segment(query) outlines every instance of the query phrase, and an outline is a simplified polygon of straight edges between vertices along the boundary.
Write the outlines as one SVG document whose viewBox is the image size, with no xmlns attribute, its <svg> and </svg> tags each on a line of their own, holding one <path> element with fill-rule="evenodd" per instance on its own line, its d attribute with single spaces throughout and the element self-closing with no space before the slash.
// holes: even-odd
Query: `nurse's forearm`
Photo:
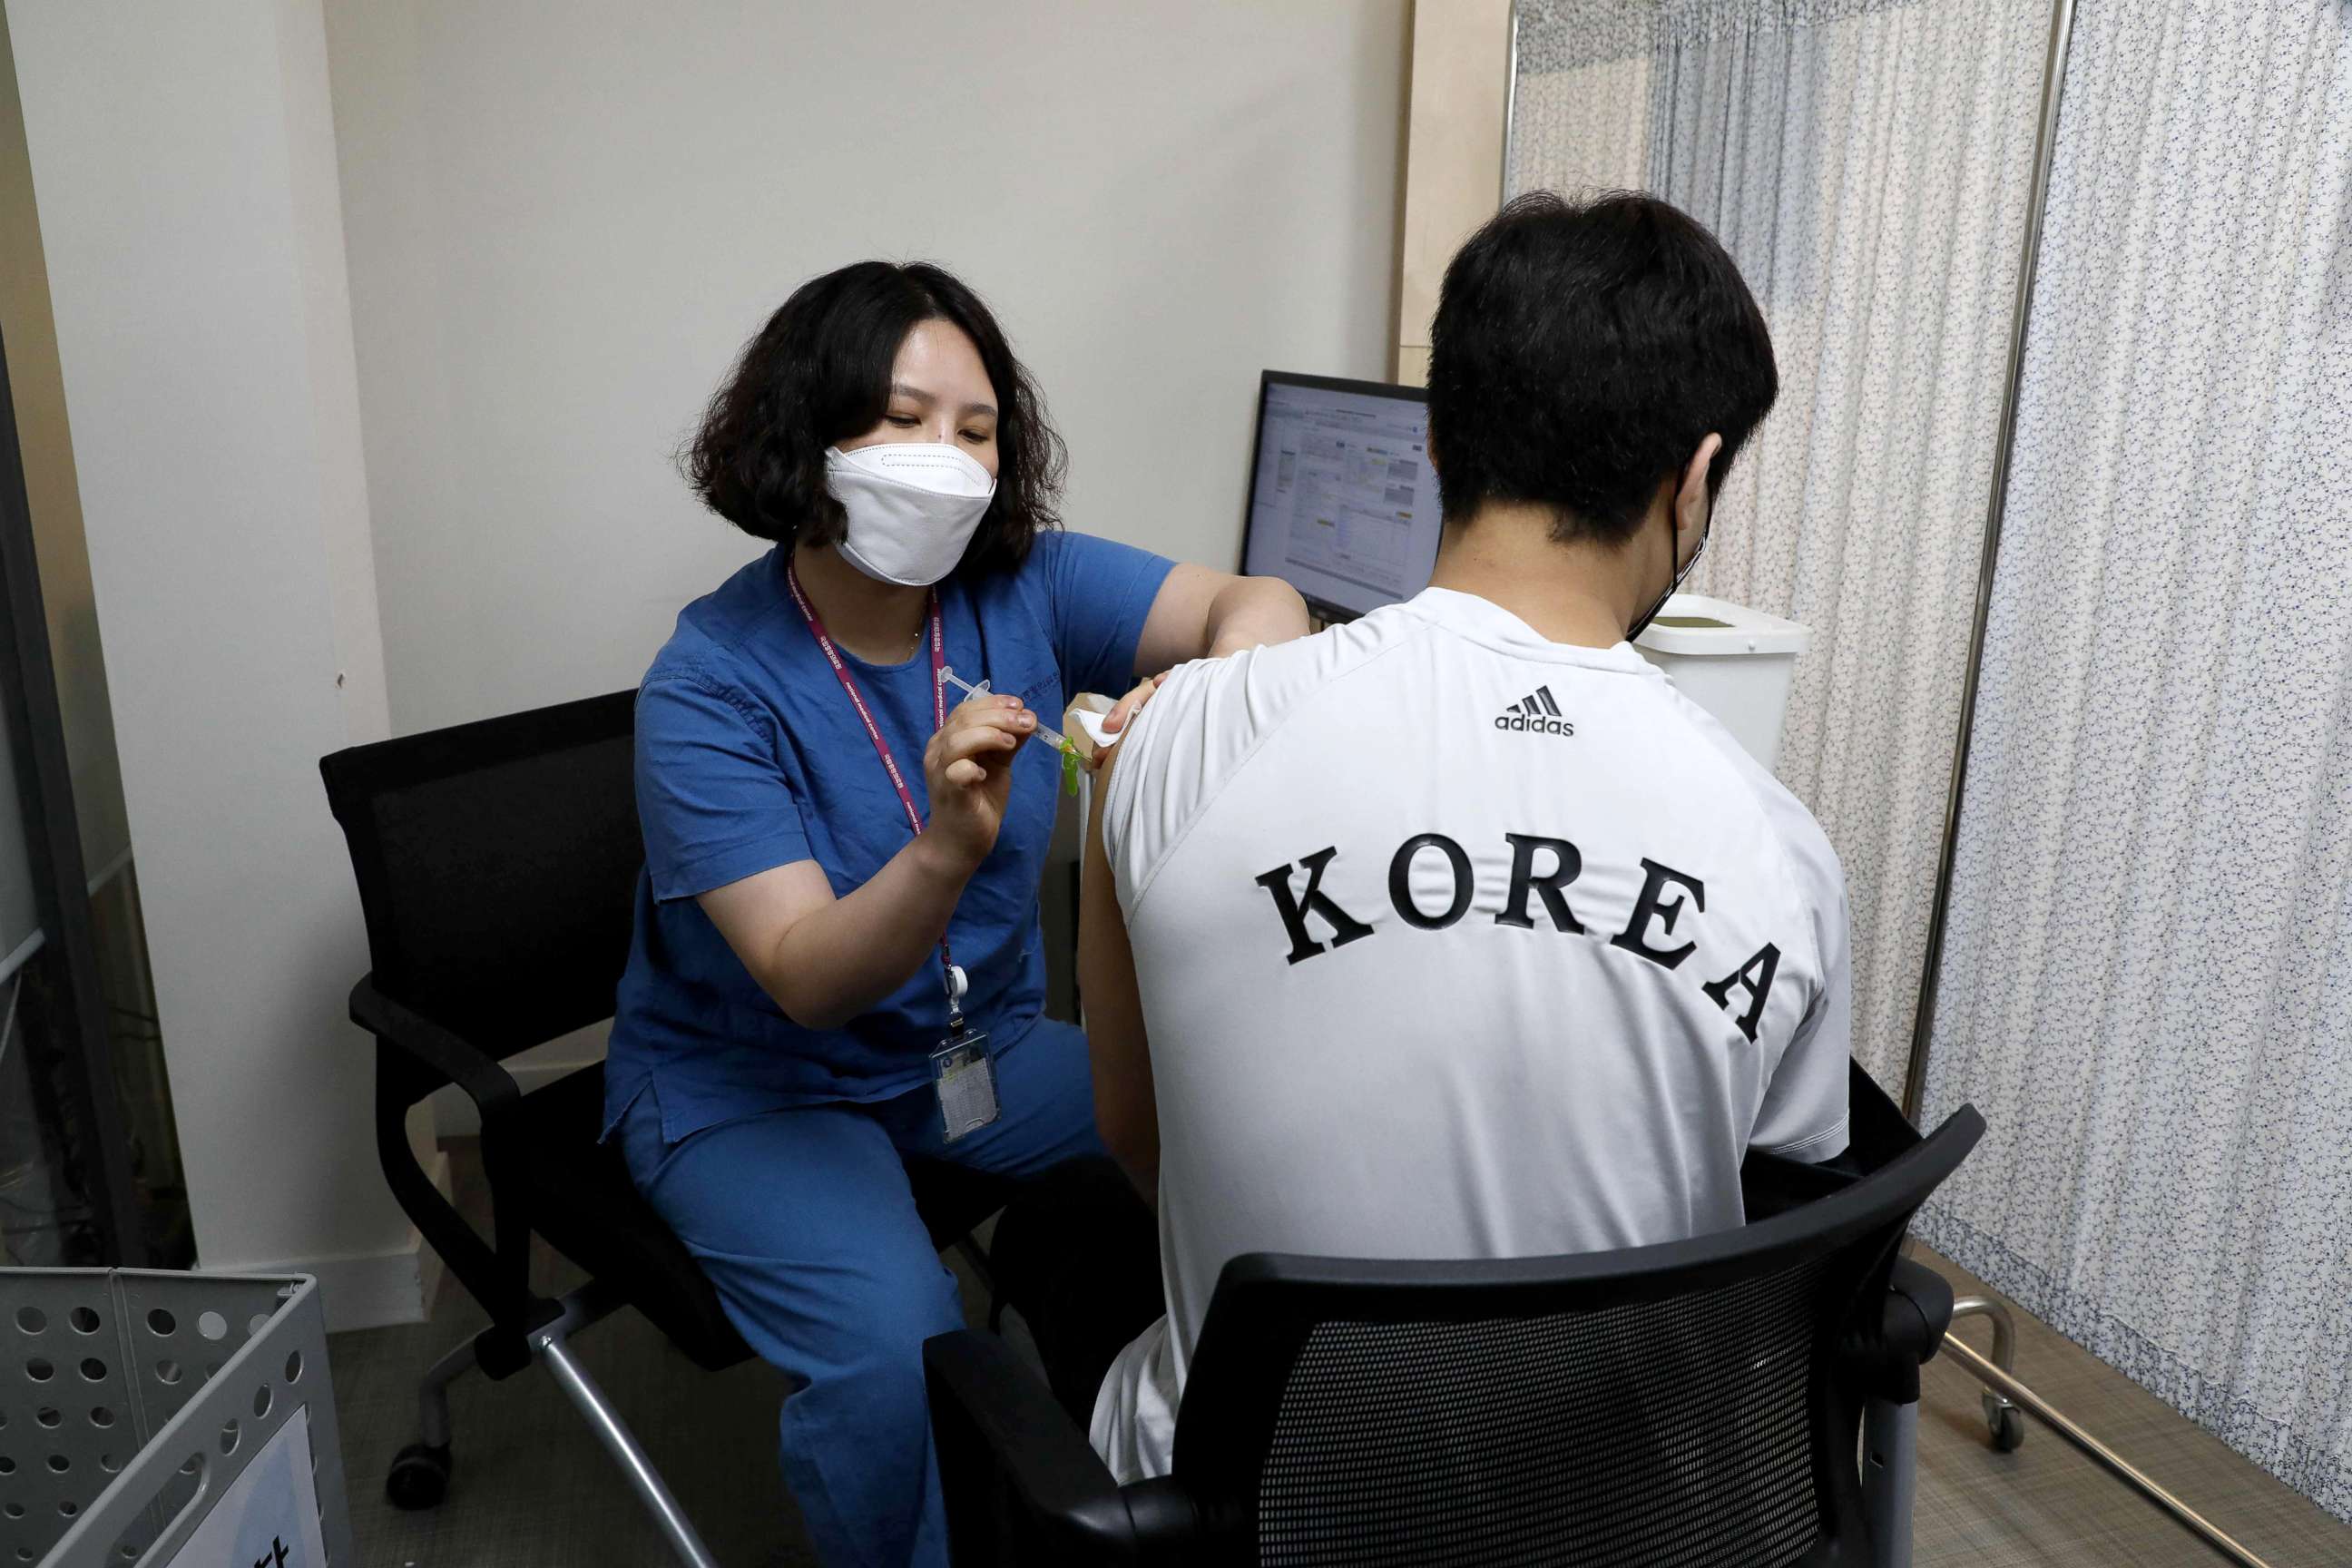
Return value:
<svg viewBox="0 0 2352 1568">
<path fill-rule="evenodd" d="M 787 1016 L 807 1028 L 836 1028 L 889 996 L 921 969 L 939 973 L 939 944 L 974 868 L 928 832 L 915 837 L 867 881 L 848 894 L 802 916 L 782 933 L 758 979 Z"/>
<path fill-rule="evenodd" d="M 1211 604 L 1206 620 L 1207 657 L 1217 658 L 1246 648 L 1288 641 L 1306 635 L 1309 629 L 1308 614 L 1303 598 L 1291 585 L 1276 578 L 1239 577 L 1222 587 Z"/>
</svg>

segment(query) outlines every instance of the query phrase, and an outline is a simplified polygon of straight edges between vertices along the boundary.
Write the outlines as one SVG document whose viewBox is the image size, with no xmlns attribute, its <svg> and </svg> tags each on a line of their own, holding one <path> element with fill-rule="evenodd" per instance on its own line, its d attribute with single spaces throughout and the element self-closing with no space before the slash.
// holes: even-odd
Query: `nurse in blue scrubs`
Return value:
<svg viewBox="0 0 2352 1568">
<path fill-rule="evenodd" d="M 782 1472 L 827 1564 L 944 1565 L 946 1546 L 919 1353 L 924 1339 L 961 1324 L 958 1293 L 918 1216 L 902 1161 L 926 1155 L 989 1179 L 1031 1180 L 1099 1155 L 1084 1036 L 1042 1016 L 1045 975 L 1037 889 L 1057 804 L 1061 761 L 1034 737 L 1077 691 L 1127 692 L 1139 673 L 1305 632 L 1305 605 L 1286 584 L 1217 573 L 1059 528 L 1055 508 L 1064 454 L 1034 388 L 981 300 L 939 268 L 867 261 L 807 282 L 768 321 L 711 403 L 688 467 L 710 508 L 775 548 L 687 607 L 645 679 L 636 706 L 637 792 L 647 858 L 609 1054 L 607 1121 L 637 1184 L 699 1260 L 747 1342 L 793 1380 L 780 1422 Z M 942 666 L 989 693 L 967 700 L 937 679 Z M 1136 1239 L 1072 1236 L 1072 1246 L 1117 1253 Z"/>
</svg>

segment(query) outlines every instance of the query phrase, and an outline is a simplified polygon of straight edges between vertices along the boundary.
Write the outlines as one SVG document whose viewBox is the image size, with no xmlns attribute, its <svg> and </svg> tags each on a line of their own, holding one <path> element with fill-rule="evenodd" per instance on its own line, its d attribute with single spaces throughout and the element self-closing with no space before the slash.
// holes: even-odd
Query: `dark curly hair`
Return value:
<svg viewBox="0 0 2352 1568">
<path fill-rule="evenodd" d="M 1433 323 L 1428 381 L 1430 448 L 1439 469 L 1443 512 L 1449 521 L 1467 521 L 1486 500 L 1538 502 L 1555 509 L 1554 540 L 1622 542 L 1633 533 L 1662 482 L 1677 475 L 1710 431 L 1723 437 L 1708 473 L 1710 494 L 1718 492 L 1733 461 L 1778 395 L 1777 371 L 1766 321 L 1733 260 L 1704 226 L 1666 202 L 1641 193 L 1607 192 L 1579 202 L 1540 191 L 1516 198 L 1467 240 L 1446 269 Z"/>
<path fill-rule="evenodd" d="M 980 297 L 936 264 L 858 262 L 812 279 L 794 290 L 750 342 L 708 406 L 700 426 L 680 462 L 693 489 L 713 510 L 750 534 L 784 545 L 835 543 L 843 535 L 845 514 L 825 486 L 825 448 L 873 428 L 887 410 L 892 367 L 900 346 L 915 326 L 928 319 L 950 321 L 969 336 L 998 395 L 998 470 L 995 493 L 957 570 L 983 573 L 1011 569 L 1024 561 L 1037 531 L 1060 526 L 1056 507 L 1066 464 L 1066 447 L 1047 419 L 1042 396 Z"/>
</svg>

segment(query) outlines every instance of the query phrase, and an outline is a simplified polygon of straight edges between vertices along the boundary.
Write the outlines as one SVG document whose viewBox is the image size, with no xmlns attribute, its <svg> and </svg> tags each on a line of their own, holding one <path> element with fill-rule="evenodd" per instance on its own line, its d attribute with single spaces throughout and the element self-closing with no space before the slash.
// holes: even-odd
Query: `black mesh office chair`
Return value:
<svg viewBox="0 0 2352 1568">
<path fill-rule="evenodd" d="M 375 1121 L 379 1156 L 393 1193 L 431 1247 L 490 1317 L 490 1325 L 437 1363 L 421 1383 L 421 1439 L 401 1452 L 386 1482 L 391 1501 L 410 1509 L 439 1503 L 452 1471 L 446 1385 L 472 1365 L 496 1381 L 543 1362 L 604 1443 L 684 1562 L 708 1565 L 709 1557 L 653 1467 L 566 1344 L 569 1336 L 624 1304 L 636 1307 L 700 1366 L 716 1372 L 750 1356 L 696 1263 L 635 1189 L 614 1150 L 600 1144 L 604 1073 L 594 1066 L 523 1095 L 502 1058 L 610 1016 L 630 943 L 635 884 L 644 858 L 633 790 L 634 692 L 625 692 L 342 751 L 320 762 L 330 804 L 347 837 L 365 921 L 373 972 L 352 991 L 351 1016 L 377 1039 Z M 444 1085 L 456 1084 L 480 1110 L 480 1150 L 493 1205 L 493 1237 L 486 1243 L 440 1194 L 413 1154 L 404 1128 L 409 1109 Z M 1003 1201 L 996 1183 L 915 1161 L 908 1171 L 935 1244 L 971 1247 L 968 1229 Z M 535 1296 L 529 1280 L 530 1236 L 537 1233 L 591 1275 L 590 1283 L 559 1300 Z"/>
<path fill-rule="evenodd" d="M 959 1331 L 926 1345 L 932 1408 L 956 1563 L 1337 1565 L 1638 1564 L 1693 1568 L 1906 1563 L 1919 1367 L 1939 1344 L 1953 1299 L 1939 1277 L 1896 1256 L 1909 1216 L 1978 1141 L 1983 1121 L 1969 1107 L 1864 1175 L 1772 1167 L 1757 1172 L 1765 1216 L 1737 1231 L 1625 1251 L 1519 1260 L 1424 1263 L 1251 1255 L 1223 1270 L 1200 1337 L 1179 1417 L 1173 1476 L 1120 1488 L 1033 1374 L 993 1337 Z M 1893 1111 L 1874 1088 L 1857 1107 L 1857 1147 L 1866 1166 Z"/>
</svg>

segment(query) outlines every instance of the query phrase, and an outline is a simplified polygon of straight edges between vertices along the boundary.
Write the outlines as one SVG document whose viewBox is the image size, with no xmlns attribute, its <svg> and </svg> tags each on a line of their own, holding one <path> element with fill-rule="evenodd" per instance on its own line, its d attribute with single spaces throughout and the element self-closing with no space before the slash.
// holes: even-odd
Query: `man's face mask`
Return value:
<svg viewBox="0 0 2352 1568">
<path fill-rule="evenodd" d="M 1671 577 L 1669 583 L 1652 604 L 1632 624 L 1624 637 L 1629 642 L 1634 640 L 1654 619 L 1697 563 L 1704 552 L 1712 524 L 1712 501 L 1710 498 L 1706 516 L 1701 525 L 1699 538 L 1689 557 Z"/>
</svg>

